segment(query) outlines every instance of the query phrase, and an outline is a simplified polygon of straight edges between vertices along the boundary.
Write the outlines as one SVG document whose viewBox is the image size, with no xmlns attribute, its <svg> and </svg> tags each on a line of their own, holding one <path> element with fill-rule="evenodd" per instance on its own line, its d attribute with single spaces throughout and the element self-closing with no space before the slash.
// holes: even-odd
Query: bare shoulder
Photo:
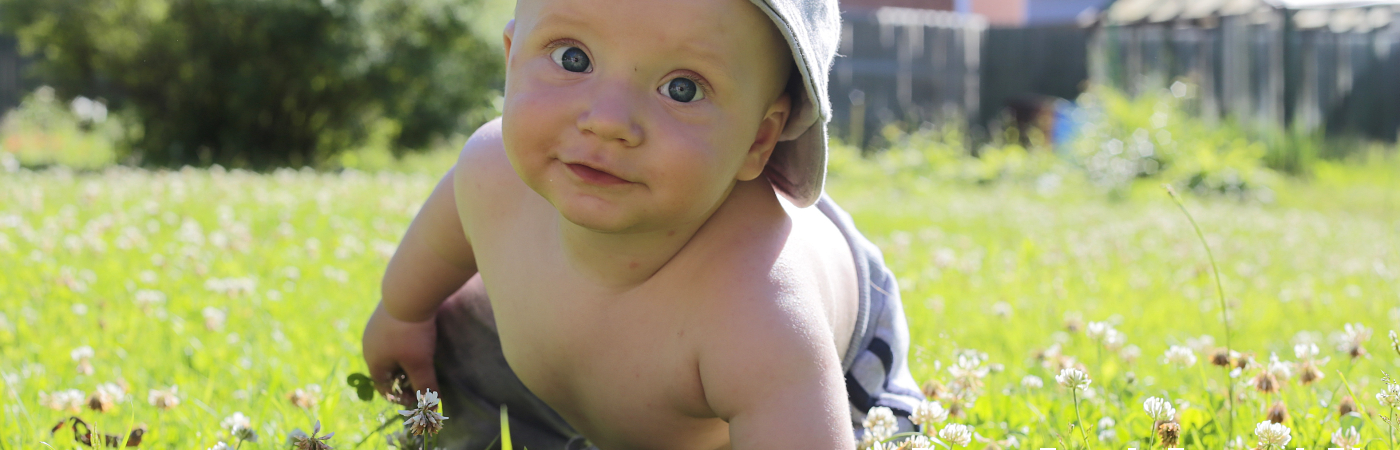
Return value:
<svg viewBox="0 0 1400 450">
<path fill-rule="evenodd" d="M 851 330 L 845 319 L 855 310 L 854 281 L 840 281 L 853 276 L 854 266 L 842 234 L 815 208 L 788 208 L 774 198 L 753 203 L 739 205 L 742 213 L 720 218 L 716 225 L 725 227 L 711 243 L 714 253 L 707 266 L 719 269 L 701 270 L 706 286 L 717 286 L 706 295 L 699 315 L 705 335 L 699 353 L 699 369 L 706 398 L 715 414 L 728 420 L 757 414 L 765 425 L 804 428 L 813 423 L 841 431 L 849 419 L 839 356 Z M 769 422 L 786 420 L 768 415 L 769 407 L 789 411 L 806 409 L 812 413 L 799 423 L 781 424 Z"/>
<path fill-rule="evenodd" d="M 500 117 L 480 126 L 467 141 L 460 153 L 456 165 L 453 182 L 458 208 L 466 225 L 469 213 L 479 214 L 483 211 L 500 212 L 498 208 L 507 207 L 529 188 L 520 180 L 511 166 L 503 145 Z"/>
</svg>

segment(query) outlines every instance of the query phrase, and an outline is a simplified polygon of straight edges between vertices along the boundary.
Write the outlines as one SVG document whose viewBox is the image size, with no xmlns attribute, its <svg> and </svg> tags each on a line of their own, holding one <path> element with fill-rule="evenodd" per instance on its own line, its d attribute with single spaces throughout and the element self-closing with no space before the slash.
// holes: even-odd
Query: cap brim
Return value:
<svg viewBox="0 0 1400 450">
<path fill-rule="evenodd" d="M 766 168 L 765 173 L 773 184 L 790 198 L 797 207 L 806 207 L 815 203 L 822 195 L 826 173 L 827 145 L 828 139 L 826 122 L 819 120 L 795 139 L 777 142 Z"/>
</svg>

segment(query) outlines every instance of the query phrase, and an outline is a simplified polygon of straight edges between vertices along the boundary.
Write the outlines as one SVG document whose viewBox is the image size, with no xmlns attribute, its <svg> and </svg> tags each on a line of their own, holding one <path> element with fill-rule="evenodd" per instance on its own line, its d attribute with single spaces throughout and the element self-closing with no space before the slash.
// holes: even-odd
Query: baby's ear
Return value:
<svg viewBox="0 0 1400 450">
<path fill-rule="evenodd" d="M 503 33 L 503 43 L 504 53 L 508 59 L 509 58 L 511 46 L 515 29 L 515 20 L 511 18 L 505 26 Z"/>
<path fill-rule="evenodd" d="M 783 131 L 791 111 L 791 98 L 788 92 L 783 92 L 769 107 L 764 116 L 742 166 L 737 176 L 738 181 L 750 181 L 761 175 Z"/>
</svg>

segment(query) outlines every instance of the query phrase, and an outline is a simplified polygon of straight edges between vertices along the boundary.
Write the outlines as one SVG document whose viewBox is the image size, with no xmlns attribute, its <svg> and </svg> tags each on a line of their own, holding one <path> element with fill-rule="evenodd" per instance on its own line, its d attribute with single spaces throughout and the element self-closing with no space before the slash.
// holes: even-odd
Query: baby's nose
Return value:
<svg viewBox="0 0 1400 450">
<path fill-rule="evenodd" d="M 592 98 L 590 106 L 578 119 L 578 127 L 580 131 L 592 134 L 605 141 L 618 141 L 628 147 L 634 147 L 641 144 L 643 137 L 642 129 L 636 118 L 641 106 L 635 94 L 626 86 L 612 86 L 608 88 L 598 90 Z"/>
</svg>

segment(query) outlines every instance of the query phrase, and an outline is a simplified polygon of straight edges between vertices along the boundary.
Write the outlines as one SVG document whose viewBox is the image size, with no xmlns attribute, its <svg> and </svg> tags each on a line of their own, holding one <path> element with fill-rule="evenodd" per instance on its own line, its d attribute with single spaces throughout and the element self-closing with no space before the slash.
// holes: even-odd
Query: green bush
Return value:
<svg viewBox="0 0 1400 450">
<path fill-rule="evenodd" d="M 476 111 L 488 108 L 501 81 L 502 58 L 497 48 L 483 41 L 469 26 L 481 4 L 471 0 L 0 0 L 0 28 L 19 37 L 22 50 L 36 58 L 32 75 L 56 88 L 60 98 L 87 97 L 104 99 L 115 111 L 130 112 L 136 118 L 126 132 L 125 151 L 133 161 L 161 165 L 222 163 L 233 167 L 317 164 L 365 139 L 369 130 L 393 130 L 391 144 L 397 150 L 427 147 L 434 139 L 471 128 L 487 118 Z"/>
</svg>

